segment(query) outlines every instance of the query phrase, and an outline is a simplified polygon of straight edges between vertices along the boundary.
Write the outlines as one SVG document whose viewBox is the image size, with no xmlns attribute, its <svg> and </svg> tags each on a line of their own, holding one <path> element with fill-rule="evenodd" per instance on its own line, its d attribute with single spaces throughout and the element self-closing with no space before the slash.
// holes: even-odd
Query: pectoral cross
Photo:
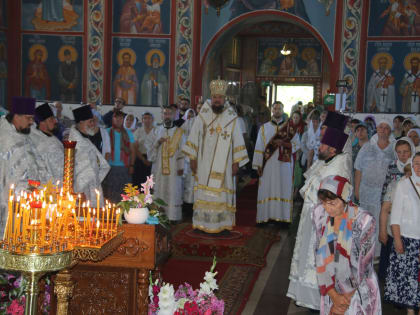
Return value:
<svg viewBox="0 0 420 315">
<path fill-rule="evenodd" d="M 419 95 L 416 90 L 411 94 L 411 95 L 413 99 L 413 102 L 416 102 L 417 98 Z"/>
<path fill-rule="evenodd" d="M 214 127 L 213 126 L 208 130 L 210 131 L 210 135 L 212 135 L 215 131 Z"/>
<path fill-rule="evenodd" d="M 227 137 L 228 138 L 230 136 L 228 132 L 227 131 L 223 131 L 225 132 L 220 135 L 222 136 L 225 141 Z"/>
<path fill-rule="evenodd" d="M 387 94 L 387 90 L 386 89 L 382 89 L 382 93 L 381 94 L 383 102 L 387 101 L 386 100 Z"/>
</svg>

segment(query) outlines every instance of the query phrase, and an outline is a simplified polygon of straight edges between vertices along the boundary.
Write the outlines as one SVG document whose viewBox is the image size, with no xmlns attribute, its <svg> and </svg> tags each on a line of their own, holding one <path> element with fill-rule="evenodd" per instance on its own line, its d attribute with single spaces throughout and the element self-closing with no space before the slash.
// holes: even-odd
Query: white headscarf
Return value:
<svg viewBox="0 0 420 315">
<path fill-rule="evenodd" d="M 182 118 L 185 122 L 186 121 L 188 120 L 188 115 L 190 111 L 193 112 L 193 119 L 196 115 L 194 110 L 190 108 L 190 109 L 187 110 Z"/>
<path fill-rule="evenodd" d="M 393 144 L 394 154 L 396 161 L 397 166 L 399 171 L 402 173 L 404 173 L 404 167 L 411 163 L 411 160 L 416 151 L 415 152 L 415 147 L 411 139 L 407 137 L 403 137 L 399 139 Z M 411 152 L 411 154 L 410 159 L 409 157 L 405 163 L 403 163 L 400 159 L 399 161 L 398 155 L 396 151 L 396 147 L 397 143 L 401 140 L 403 140 L 407 142 L 410 146 Z"/>
<path fill-rule="evenodd" d="M 417 133 L 420 138 L 420 128 L 413 128 L 409 130 L 407 134 L 407 136 L 413 131 Z"/>
<path fill-rule="evenodd" d="M 414 155 L 411 160 L 411 172 L 412 170 L 411 180 L 416 184 L 420 184 L 420 176 L 417 175 L 414 170 L 413 166 L 413 162 L 414 158 L 419 157 L 415 155 Z"/>
<path fill-rule="evenodd" d="M 133 131 L 136 129 L 137 122 L 137 118 L 133 115 L 131 114 L 127 114 L 124 119 L 124 123 L 123 124 L 124 128 L 128 130 Z M 133 116 L 133 118 L 134 118 L 131 126 L 130 127 L 126 127 L 126 121 L 129 115 Z"/>
</svg>

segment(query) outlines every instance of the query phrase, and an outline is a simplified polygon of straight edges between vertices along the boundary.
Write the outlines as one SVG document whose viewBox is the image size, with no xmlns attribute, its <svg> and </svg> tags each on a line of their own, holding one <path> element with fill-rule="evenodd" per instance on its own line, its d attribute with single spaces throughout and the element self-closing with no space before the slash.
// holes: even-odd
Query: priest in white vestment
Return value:
<svg viewBox="0 0 420 315">
<path fill-rule="evenodd" d="M 30 137 L 31 129 L 34 120 L 35 108 L 35 99 L 24 97 L 13 97 L 11 112 L 4 117 L 0 118 L 0 218 L 0 235 L 3 235 L 4 230 L 7 219 L 8 196 L 10 187 L 14 183 L 16 193 L 28 189 L 28 180 L 37 180 L 44 184 L 48 179 L 48 171 L 33 142 Z"/>
<path fill-rule="evenodd" d="M 350 181 L 352 177 L 352 154 L 344 151 L 349 136 L 343 132 L 346 125 L 347 117 L 330 111 L 323 127 L 328 124 L 323 134 L 319 150 L 318 159 L 304 175 L 305 179 L 305 185 L 301 188 L 300 192 L 304 200 L 291 265 L 289 277 L 290 281 L 287 296 L 295 300 L 297 305 L 316 310 L 320 309 L 320 294 L 316 275 L 314 247 L 315 248 L 316 235 L 312 222 L 312 211 L 318 203 L 317 191 L 323 178 L 332 175 L 338 175 L 347 179 Z M 339 126 L 341 130 L 334 128 Z"/>
<path fill-rule="evenodd" d="M 257 212 L 256 223 L 263 223 L 271 220 L 283 222 L 291 222 L 291 214 L 293 203 L 293 172 L 294 166 L 293 155 L 300 147 L 299 135 L 289 123 L 283 119 L 283 104 L 279 102 L 275 102 L 272 106 L 272 120 L 262 125 L 259 131 L 256 143 L 252 165 L 254 169 L 258 171 L 259 177 Z M 284 132 L 284 137 L 278 138 Z"/>
<path fill-rule="evenodd" d="M 30 136 L 34 143 L 48 170 L 50 176 L 49 180 L 54 184 L 58 181 L 63 181 L 64 155 L 64 148 L 62 143 L 54 134 L 58 127 L 58 122 L 54 115 L 54 114 L 48 103 L 44 103 L 36 108 L 35 113 L 35 119 L 37 123 L 37 128 L 32 128 Z"/>
<path fill-rule="evenodd" d="M 242 133 L 237 118 L 237 114 L 225 99 L 227 82 L 222 80 L 215 80 L 210 83 L 211 99 L 205 102 L 193 124 L 190 134 L 183 151 L 190 159 L 190 165 L 193 172 L 197 175 L 194 189 L 193 228 L 209 233 L 217 233 L 231 230 L 235 223 L 236 202 L 235 193 L 236 195 L 235 177 L 240 167 L 248 163 L 248 157 Z"/>
<path fill-rule="evenodd" d="M 97 198 L 96 191 L 99 191 L 100 195 L 100 208 L 104 205 L 102 188 L 101 184 L 110 169 L 110 166 L 103 156 L 89 138 L 95 134 L 95 124 L 91 110 L 88 104 L 73 110 L 76 126 L 71 127 L 69 137 L 69 141 L 77 141 L 75 153 L 74 187 L 74 193 L 83 193 L 93 207 L 97 207 Z"/>
<path fill-rule="evenodd" d="M 166 214 L 171 221 L 178 221 L 182 220 L 183 188 L 183 180 L 184 156 L 181 150 L 185 142 L 184 131 L 183 129 L 174 125 L 175 110 L 172 107 L 166 106 L 163 109 L 163 125 L 157 128 L 156 138 L 148 153 L 148 160 L 154 164 L 153 170 L 155 178 L 154 196 L 163 200 L 168 205 L 164 207 Z"/>
</svg>

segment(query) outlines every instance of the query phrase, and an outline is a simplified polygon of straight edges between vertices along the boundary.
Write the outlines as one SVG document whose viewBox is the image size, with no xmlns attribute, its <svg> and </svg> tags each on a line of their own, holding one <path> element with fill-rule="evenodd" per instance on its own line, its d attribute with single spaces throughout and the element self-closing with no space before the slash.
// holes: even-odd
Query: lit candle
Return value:
<svg viewBox="0 0 420 315">
<path fill-rule="evenodd" d="M 105 208 L 102 208 L 102 222 L 101 220 L 102 231 L 104 230 L 105 224 L 104 225 L 105 219 Z"/>
<path fill-rule="evenodd" d="M 100 199 L 100 195 L 98 190 L 96 188 L 95 191 L 96 195 L 97 199 L 96 197 L 97 205 L 97 210 L 99 216 L 100 206 L 100 201 L 99 203 Z"/>
<path fill-rule="evenodd" d="M 16 213 L 14 225 L 14 240 L 13 238 L 14 243 L 16 243 L 18 239 L 18 237 L 20 233 L 20 218 L 19 213 Z"/>
<path fill-rule="evenodd" d="M 77 230 L 78 226 L 76 212 L 74 208 L 72 211 L 72 213 L 74 217 L 74 236 L 76 240 L 77 237 Z"/>
<path fill-rule="evenodd" d="M 90 237 L 91 233 L 91 208 L 88 208 L 87 219 L 87 230 L 88 230 L 87 232 Z"/>
<path fill-rule="evenodd" d="M 8 217 L 6 222 L 6 226 L 4 231 L 3 240 L 7 240 L 11 235 L 10 234 L 10 230 L 12 217 L 13 201 L 14 197 L 10 195 L 9 194 L 8 211 Z"/>
<path fill-rule="evenodd" d="M 107 216 L 107 225 L 106 230 L 108 234 L 109 232 L 109 206 L 107 202 L 106 206 Z"/>
<path fill-rule="evenodd" d="M 111 209 L 111 233 L 112 233 L 114 221 L 114 215 L 115 209 L 113 206 Z"/>
<path fill-rule="evenodd" d="M 82 195 L 78 194 L 78 209 L 79 207 L 78 211 L 79 209 L 78 215 L 79 217 L 82 216 L 81 209 L 81 196 Z"/>
<path fill-rule="evenodd" d="M 97 220 L 96 227 L 96 235 L 95 239 L 97 240 L 98 239 L 99 231 L 100 222 L 98 221 Z"/>
<path fill-rule="evenodd" d="M 115 229 L 117 232 L 117 225 L 118 227 L 121 212 L 119 208 L 118 207 L 117 214 L 115 225 Z"/>
</svg>

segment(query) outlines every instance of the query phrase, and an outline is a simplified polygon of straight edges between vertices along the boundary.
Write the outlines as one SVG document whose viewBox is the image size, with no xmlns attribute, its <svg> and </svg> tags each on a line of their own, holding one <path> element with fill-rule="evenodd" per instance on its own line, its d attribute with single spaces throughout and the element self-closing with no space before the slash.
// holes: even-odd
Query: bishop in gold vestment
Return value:
<svg viewBox="0 0 420 315">
<path fill-rule="evenodd" d="M 188 139 L 183 149 L 184 154 L 190 158 L 191 169 L 196 176 L 194 191 L 194 199 L 193 228 L 209 233 L 216 233 L 226 230 L 231 230 L 235 224 L 236 196 L 235 176 L 239 168 L 248 162 L 248 157 L 243 138 L 237 118 L 237 114 L 225 99 L 227 85 L 226 81 L 215 80 L 210 83 L 211 95 L 211 100 L 206 101 L 194 122 Z"/>
</svg>

